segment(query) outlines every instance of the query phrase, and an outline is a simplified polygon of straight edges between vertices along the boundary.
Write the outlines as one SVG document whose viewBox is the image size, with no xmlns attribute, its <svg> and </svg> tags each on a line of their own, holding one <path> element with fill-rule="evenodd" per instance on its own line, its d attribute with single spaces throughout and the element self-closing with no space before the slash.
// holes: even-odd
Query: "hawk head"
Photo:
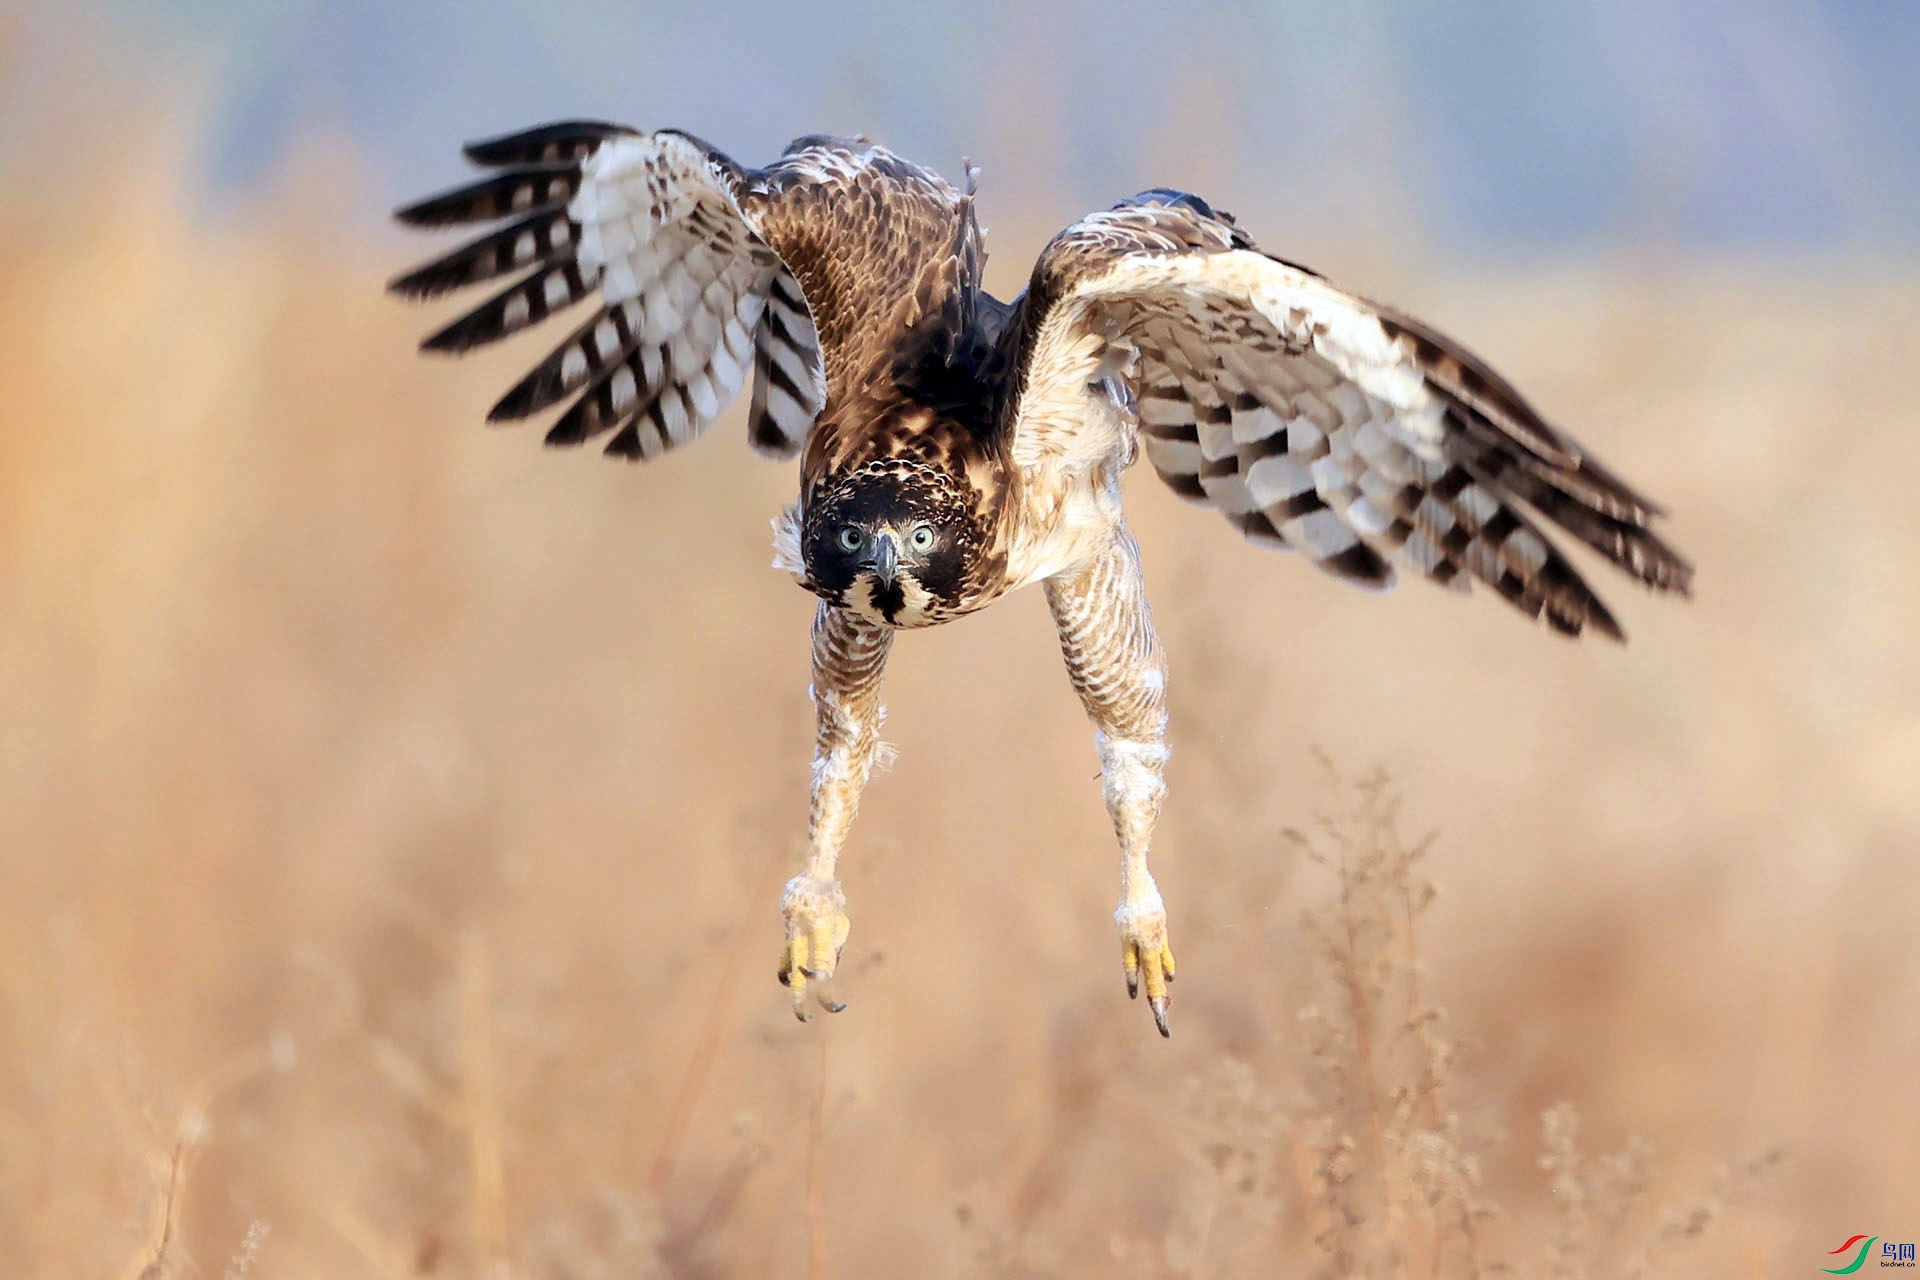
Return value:
<svg viewBox="0 0 1920 1280">
<path fill-rule="evenodd" d="M 823 598 L 892 627 L 927 626 L 966 611 L 977 575 L 973 571 L 982 546 L 981 523 L 963 484 L 944 470 L 911 459 L 878 459 L 855 469 L 808 506 L 800 536 L 808 587 Z"/>
</svg>

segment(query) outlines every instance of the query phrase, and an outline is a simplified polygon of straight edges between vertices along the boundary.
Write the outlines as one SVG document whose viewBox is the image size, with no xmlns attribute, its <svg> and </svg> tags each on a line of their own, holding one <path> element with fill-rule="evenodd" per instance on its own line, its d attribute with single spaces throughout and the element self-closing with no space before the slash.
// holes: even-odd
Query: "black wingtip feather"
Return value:
<svg viewBox="0 0 1920 1280">
<path fill-rule="evenodd" d="M 1362 587 L 1378 590 L 1387 588 L 1394 581 L 1394 570 L 1380 552 L 1366 543 L 1358 541 L 1340 552 L 1320 559 L 1317 563 L 1321 569 Z"/>
<path fill-rule="evenodd" d="M 423 352 L 437 354 L 463 354 L 489 340 L 472 337 L 471 315 L 465 315 L 420 340 L 419 349 Z"/>
<path fill-rule="evenodd" d="M 500 341 L 570 308 L 584 299 L 590 290 L 574 263 L 562 263 L 540 268 L 516 280 L 479 305 L 461 315 L 423 339 L 420 345 L 422 351 L 455 354 Z M 564 283 L 565 295 L 556 297 L 554 291 L 556 280 Z"/>
<path fill-rule="evenodd" d="M 555 391 L 540 371 L 536 370 L 511 388 L 487 412 L 488 423 L 505 423 L 523 420 L 556 401 L 562 393 Z"/>
<path fill-rule="evenodd" d="M 518 165 L 475 182 L 440 192 L 394 210 L 393 217 L 404 226 L 429 229 L 492 220 L 514 215 L 549 211 L 564 205 L 578 189 L 581 171 L 577 163 Z"/>
<path fill-rule="evenodd" d="M 1624 645 L 1627 641 L 1626 633 L 1607 607 L 1595 596 L 1590 602 L 1584 622 L 1603 637 L 1613 642 Z M 1577 619 L 1568 634 L 1577 636 L 1582 634 L 1581 623 Z"/>
<path fill-rule="evenodd" d="M 578 160 L 609 138 L 636 133 L 629 127 L 605 121 L 570 120 L 551 123 L 528 130 L 467 143 L 463 148 L 464 155 L 476 165 L 492 167 L 525 164 L 546 164 Z"/>
<path fill-rule="evenodd" d="M 389 292 L 399 296 L 415 299 L 431 299 L 475 282 L 476 256 L 487 251 L 487 246 L 472 244 L 463 246 L 388 280 L 386 288 Z"/>
<path fill-rule="evenodd" d="M 573 253 L 574 233 L 562 214 L 550 209 L 530 211 L 527 216 L 495 229 L 387 282 L 389 292 L 412 298 L 430 298 L 518 271 L 545 264 Z"/>
<path fill-rule="evenodd" d="M 615 433 L 603 450 L 604 456 L 635 462 L 644 460 L 637 420 L 630 420 Z"/>
<path fill-rule="evenodd" d="M 569 413 L 559 420 L 544 435 L 543 442 L 547 447 L 556 448 L 575 447 L 585 442 L 591 434 L 583 429 L 582 415 Z"/>
<path fill-rule="evenodd" d="M 792 442 L 781 430 L 761 418 L 750 421 L 748 438 L 750 447 L 762 456 L 779 459 L 790 457 L 796 451 Z"/>
</svg>

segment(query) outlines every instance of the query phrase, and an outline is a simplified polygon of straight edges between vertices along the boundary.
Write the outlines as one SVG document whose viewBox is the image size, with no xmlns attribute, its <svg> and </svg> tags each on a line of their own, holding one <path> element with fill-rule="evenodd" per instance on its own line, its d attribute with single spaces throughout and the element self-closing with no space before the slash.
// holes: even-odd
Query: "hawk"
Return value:
<svg viewBox="0 0 1920 1280">
<path fill-rule="evenodd" d="M 1386 589 L 1402 571 L 1463 592 L 1475 581 L 1558 633 L 1625 639 L 1618 622 L 1542 527 L 1552 525 L 1653 589 L 1687 594 L 1692 567 L 1651 529 L 1661 510 L 1545 419 L 1510 383 L 1459 344 L 1409 316 L 1337 288 L 1312 270 L 1262 251 L 1230 215 L 1183 191 L 1150 189 L 1066 228 L 1042 250 L 1024 293 L 1005 303 L 982 289 L 984 250 L 970 163 L 964 190 L 862 138 L 800 137 L 766 168 L 748 169 L 690 133 L 573 120 L 466 146 L 481 179 L 396 211 L 412 227 L 490 224 L 479 236 L 391 282 L 393 292 L 418 299 L 503 279 L 494 294 L 423 340 L 425 351 L 467 352 L 586 303 L 585 319 L 493 406 L 489 420 L 516 420 L 565 404 L 544 438 L 553 446 L 601 439 L 612 457 L 650 460 L 701 435 L 753 374 L 747 440 L 763 456 L 800 459 L 799 498 L 775 520 L 775 563 L 817 597 L 811 659 L 816 728 L 805 868 L 784 886 L 781 979 L 803 1021 L 810 981 L 822 1006 L 850 928 L 836 866 L 879 747 L 882 678 L 896 633 L 974 613 L 1021 586 L 1040 583 L 1058 630 L 1068 674 L 1093 725 L 1104 795 L 1122 854 L 1118 928 L 1129 996 L 1143 988 L 1162 1036 L 1176 963 L 1147 852 L 1165 792 L 1167 663 L 1121 503 L 1121 475 L 1140 453 L 1179 496 L 1214 510 L 1245 537 L 1363 587 Z"/>
</svg>

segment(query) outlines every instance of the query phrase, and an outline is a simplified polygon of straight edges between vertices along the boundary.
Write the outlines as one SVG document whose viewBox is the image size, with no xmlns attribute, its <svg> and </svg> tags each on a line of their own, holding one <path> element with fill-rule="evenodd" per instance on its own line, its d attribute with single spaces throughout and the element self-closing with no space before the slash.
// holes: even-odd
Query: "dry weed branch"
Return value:
<svg viewBox="0 0 1920 1280">
<path fill-rule="evenodd" d="M 1455 1054 L 1440 1010 L 1428 1001 L 1418 943 L 1419 923 L 1437 894 L 1419 870 L 1433 837 L 1408 842 L 1399 833 L 1399 797 L 1383 770 L 1348 781 L 1322 756 L 1320 764 L 1343 808 L 1317 816 L 1310 832 L 1287 832 L 1306 858 L 1335 877 L 1332 900 L 1305 913 L 1305 923 L 1329 994 L 1328 1011 L 1313 1003 L 1302 1010 L 1300 1022 L 1311 1061 L 1308 1084 L 1315 1111 L 1308 1127 L 1309 1185 L 1316 1211 L 1314 1242 L 1329 1276 L 1478 1276 L 1483 1270 L 1476 1221 L 1488 1211 L 1477 1199 L 1480 1176 L 1477 1156 L 1463 1144 L 1461 1123 L 1446 1099 Z"/>
</svg>

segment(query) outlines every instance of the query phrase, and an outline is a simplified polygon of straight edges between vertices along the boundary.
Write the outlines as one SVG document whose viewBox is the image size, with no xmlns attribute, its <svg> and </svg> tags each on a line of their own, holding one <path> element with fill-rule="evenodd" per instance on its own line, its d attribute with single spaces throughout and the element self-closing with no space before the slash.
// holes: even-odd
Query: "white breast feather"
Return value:
<svg viewBox="0 0 1920 1280">
<path fill-rule="evenodd" d="M 1097 424 L 1094 401 L 1087 388 L 1101 368 L 1105 338 L 1085 325 L 1088 304 L 1071 302 L 1063 305 L 1071 310 L 1048 321 L 1031 356 L 1028 389 L 1021 402 L 1013 455 L 1016 466 L 1030 471 L 1050 462 L 1089 465 L 1110 455 L 1121 440 L 1120 434 L 1088 430 Z"/>
<path fill-rule="evenodd" d="M 790 574 L 797 579 L 804 580 L 806 571 L 802 550 L 800 509 L 797 503 L 785 505 L 780 514 L 772 520 L 774 557 L 772 563 L 773 568 Z"/>
</svg>

